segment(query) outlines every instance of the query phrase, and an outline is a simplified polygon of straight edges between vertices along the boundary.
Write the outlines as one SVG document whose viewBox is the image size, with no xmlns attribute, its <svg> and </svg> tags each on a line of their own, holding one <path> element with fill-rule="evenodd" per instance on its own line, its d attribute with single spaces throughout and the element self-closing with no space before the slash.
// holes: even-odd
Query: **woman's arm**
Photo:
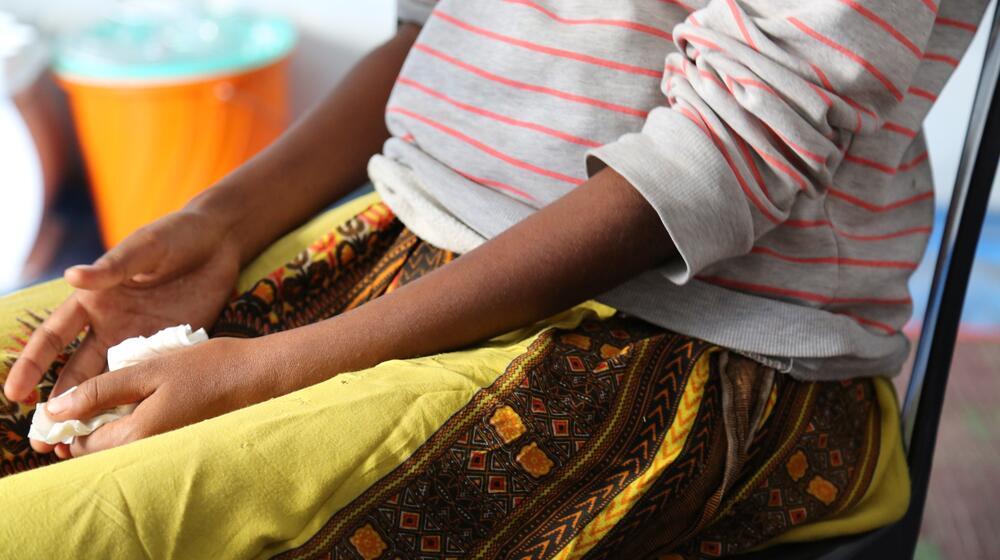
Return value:
<svg viewBox="0 0 1000 560">
<path fill-rule="evenodd" d="M 141 402 L 134 413 L 73 442 L 70 452 L 76 456 L 112 447 L 197 422 L 329 379 L 339 373 L 361 369 L 384 361 L 443 352 L 477 342 L 543 318 L 603 292 L 676 254 L 657 214 L 641 195 L 614 171 L 606 168 L 580 187 L 480 247 L 420 279 L 345 314 L 311 325 L 255 339 L 221 338 L 82 382 L 77 391 L 49 402 L 48 410 L 56 419 L 85 418 L 114 405 Z"/>
<path fill-rule="evenodd" d="M 205 212 L 223 221 L 241 242 L 241 263 L 246 264 L 279 236 L 305 221 L 321 209 L 355 189 L 367 180 L 366 167 L 369 158 L 378 152 L 389 135 L 384 122 L 385 106 L 400 69 L 421 28 L 411 24 L 403 24 L 393 38 L 363 58 L 327 97 L 273 144 L 191 202 L 189 208 Z M 280 204 L 276 204 L 276 196 L 280 196 Z"/>
<path fill-rule="evenodd" d="M 325 380 L 335 373 L 357 370 L 388 360 L 432 354 L 455 349 L 532 323 L 600 294 L 677 254 L 654 208 L 625 180 L 612 169 L 604 169 L 578 188 L 478 248 L 414 282 L 338 317 L 268 337 L 273 350 L 299 366 L 299 371 L 280 374 L 288 384 L 277 389 L 279 394 Z M 311 356 L 305 359 L 296 348 L 311 348 Z"/>
<path fill-rule="evenodd" d="M 52 393 L 57 394 L 102 372 L 108 348 L 126 338 L 150 334 L 171 324 L 190 323 L 197 327 L 211 325 L 230 295 L 239 270 L 271 241 L 365 181 L 366 160 L 379 150 L 388 135 L 384 122 L 384 108 L 398 72 L 420 29 L 413 25 L 402 25 L 395 37 L 360 61 L 337 89 L 281 139 L 178 212 L 174 212 L 138 230 L 91 265 L 72 267 L 64 276 L 76 290 L 35 330 L 2 386 L 7 399 L 23 402 L 33 397 L 38 382 L 61 352 L 86 328 L 89 334 L 60 373 Z M 53 447 L 33 442 L 38 451 L 50 451 Z"/>
</svg>

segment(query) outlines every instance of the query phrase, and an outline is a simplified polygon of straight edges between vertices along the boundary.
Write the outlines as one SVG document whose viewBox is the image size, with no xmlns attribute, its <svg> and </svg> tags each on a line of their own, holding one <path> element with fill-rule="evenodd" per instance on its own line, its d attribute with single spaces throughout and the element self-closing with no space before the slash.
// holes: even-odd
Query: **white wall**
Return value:
<svg viewBox="0 0 1000 560">
<path fill-rule="evenodd" d="M 362 53 L 389 37 L 395 26 L 395 0 L 207 0 L 211 2 L 231 4 L 238 3 L 289 16 L 300 26 L 302 39 L 292 61 L 293 110 L 298 115 L 333 85 Z M 956 172 L 974 92 L 985 49 L 987 30 L 983 27 L 927 119 L 926 130 L 938 192 L 937 201 L 939 205 L 947 205 Z M 60 30 L 76 26 L 100 15 L 115 4 L 114 0 L 0 0 L 0 7 L 37 22 L 46 29 Z M 991 209 L 1000 210 L 1000 188 L 994 188 Z"/>
<path fill-rule="evenodd" d="M 968 51 L 936 102 L 925 122 L 925 129 L 937 191 L 936 200 L 939 207 L 945 207 L 949 203 L 961 153 L 965 139 L 965 135 L 975 91 L 983 61 L 988 35 L 988 25 L 992 20 L 992 8 L 987 14 Z M 990 202 L 990 210 L 1000 211 L 1000 178 L 994 185 Z M 1000 131 L 987 131 L 986 134 L 1000 134 Z"/>
<path fill-rule="evenodd" d="M 395 29 L 395 0 L 206 0 L 209 4 L 250 6 L 267 12 L 284 14 L 296 23 L 300 31 L 300 41 L 291 62 L 293 113 L 299 114 L 330 89 L 360 55 L 389 37 Z M 77 28 L 105 14 L 115 6 L 116 0 L 0 0 L 0 10 L 10 11 L 20 18 L 30 21 L 51 33 Z"/>
<path fill-rule="evenodd" d="M 299 25 L 300 42 L 291 61 L 293 114 L 300 114 L 334 86 L 342 76 L 361 55 L 391 36 L 396 26 L 394 0 L 249 0 L 243 0 L 242 4 L 286 15 Z"/>
</svg>

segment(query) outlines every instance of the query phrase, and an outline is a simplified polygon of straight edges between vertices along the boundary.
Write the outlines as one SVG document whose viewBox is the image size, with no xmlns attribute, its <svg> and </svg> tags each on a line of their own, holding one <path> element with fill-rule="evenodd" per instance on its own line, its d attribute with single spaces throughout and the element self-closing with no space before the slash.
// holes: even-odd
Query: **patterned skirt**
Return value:
<svg viewBox="0 0 1000 560">
<path fill-rule="evenodd" d="M 25 439 L 32 407 L 0 401 L 0 473 L 0 500 L 6 519 L 0 526 L 0 543 L 27 556 L 61 556 L 67 549 L 86 557 L 467 558 L 716 558 L 780 542 L 808 540 L 868 530 L 902 516 L 908 496 L 894 393 L 886 380 L 866 378 L 830 383 L 807 383 L 785 376 L 734 352 L 650 324 L 590 302 L 545 321 L 467 349 L 419 359 L 388 362 L 183 429 L 87 457 L 60 462 L 32 452 Z M 315 322 L 363 304 L 457 258 L 416 238 L 376 199 L 369 197 L 328 213 L 277 244 L 243 274 L 238 291 L 213 328 L 213 336 L 259 336 Z M 56 282 L 0 299 L 0 347 L 4 347 L 2 380 L 28 333 L 68 291 Z M 37 399 L 44 399 L 71 346 L 38 388 Z"/>
</svg>

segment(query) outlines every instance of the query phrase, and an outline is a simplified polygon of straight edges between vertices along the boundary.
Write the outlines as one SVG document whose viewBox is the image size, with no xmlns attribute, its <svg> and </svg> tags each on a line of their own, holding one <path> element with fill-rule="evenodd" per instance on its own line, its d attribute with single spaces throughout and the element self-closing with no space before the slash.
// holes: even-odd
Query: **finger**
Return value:
<svg viewBox="0 0 1000 560">
<path fill-rule="evenodd" d="M 52 452 L 56 446 L 52 445 L 40 440 L 30 439 L 29 442 L 33 450 L 39 453 L 46 454 Z"/>
<path fill-rule="evenodd" d="M 70 448 L 67 444 L 60 443 L 55 445 L 55 453 L 57 457 L 64 460 L 72 457 L 71 453 Z"/>
<path fill-rule="evenodd" d="M 126 282 L 139 283 L 147 283 L 154 280 L 157 267 L 163 262 L 167 252 L 165 244 L 161 242 L 155 226 L 147 226 L 130 235 L 90 265 L 77 265 L 66 270 L 64 277 L 69 284 L 79 289 L 94 290 L 106 289 Z"/>
<path fill-rule="evenodd" d="M 142 365 L 114 371 L 88 379 L 81 383 L 75 391 L 61 395 L 47 402 L 46 409 L 50 416 L 58 420 L 89 418 L 104 410 L 120 405 L 136 403 L 142 400 L 152 392 L 152 376 L 141 370 Z"/>
<path fill-rule="evenodd" d="M 106 424 L 87 436 L 77 437 L 69 447 L 69 451 L 72 457 L 78 457 L 92 453 L 116 447 L 145 437 L 139 426 L 139 419 L 133 414 Z"/>
<path fill-rule="evenodd" d="M 4 393 L 9 400 L 21 402 L 28 398 L 44 374 L 58 355 L 63 352 L 67 345 L 72 342 L 89 321 L 87 313 L 74 294 L 72 295 L 54 311 L 31 335 L 24 349 L 11 369 L 4 385 Z"/>
<path fill-rule="evenodd" d="M 59 396 L 67 390 L 103 372 L 106 364 L 106 349 L 92 333 L 87 335 L 83 342 L 60 372 L 57 380 L 50 394 L 54 396 Z"/>
</svg>

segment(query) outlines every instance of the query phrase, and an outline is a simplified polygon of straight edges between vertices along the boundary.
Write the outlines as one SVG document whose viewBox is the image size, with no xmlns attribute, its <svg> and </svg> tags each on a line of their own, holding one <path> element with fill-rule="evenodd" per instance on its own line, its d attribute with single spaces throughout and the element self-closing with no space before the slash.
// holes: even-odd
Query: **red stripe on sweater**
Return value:
<svg viewBox="0 0 1000 560">
<path fill-rule="evenodd" d="M 765 182 L 762 177 L 744 140 L 737 136 L 735 139 L 736 143 L 756 182 L 759 188 L 764 195 L 773 205 L 774 203 L 771 197 Z"/>
<path fill-rule="evenodd" d="M 907 128 L 897 123 L 891 122 L 886 122 L 883 126 L 884 129 L 901 134 L 910 138 L 912 138 L 916 136 L 918 132 L 917 130 Z"/>
<path fill-rule="evenodd" d="M 907 171 L 915 167 L 924 161 L 928 159 L 928 153 L 925 151 L 909 161 L 902 163 L 897 167 L 892 167 L 869 159 L 851 155 L 845 155 L 843 160 L 874 169 L 886 174 L 893 175 L 900 171 Z"/>
<path fill-rule="evenodd" d="M 864 68 L 874 77 L 899 101 L 903 100 L 903 95 L 893 83 L 872 64 L 866 59 L 844 46 L 821 34 L 800 20 L 794 17 L 786 17 L 787 21 L 804 33 L 816 40 L 839 52 L 859 64 Z"/>
<path fill-rule="evenodd" d="M 470 180 L 479 184 L 489 186 L 501 190 L 509 192 L 531 201 L 536 201 L 536 199 L 527 193 L 517 188 L 502 182 L 475 176 L 456 169 L 455 170 L 458 174 Z"/>
<path fill-rule="evenodd" d="M 938 6 L 931 0 L 922 0 L 925 6 L 927 6 L 930 11 L 936 15 L 938 12 Z"/>
<path fill-rule="evenodd" d="M 751 283 L 728 279 L 715 276 L 698 276 L 699 280 L 725 287 L 749 292 L 762 293 L 786 296 L 802 300 L 815 302 L 823 304 L 849 304 L 872 305 L 908 305 L 913 302 L 910 297 L 902 298 L 864 298 L 856 297 L 846 298 L 842 297 L 838 298 L 817 293 L 774 286 Z"/>
<path fill-rule="evenodd" d="M 780 98 L 780 95 L 772 88 L 768 85 L 758 80 L 750 78 L 738 78 L 740 77 L 725 76 L 725 82 L 729 89 L 733 90 L 732 83 L 736 83 L 745 86 L 753 87 L 761 90 Z"/>
<path fill-rule="evenodd" d="M 937 95 L 932 92 L 922 89 L 915 87 L 911 87 L 908 89 L 908 93 L 924 98 L 932 102 L 936 101 Z"/>
<path fill-rule="evenodd" d="M 687 5 L 679 0 L 658 0 L 661 2 L 667 4 L 673 5 L 681 8 L 689 12 L 694 11 L 694 8 Z"/>
<path fill-rule="evenodd" d="M 953 27 L 974 33 L 977 31 L 978 27 L 976 24 L 948 18 L 938 17 L 935 22 L 936 24 Z"/>
<path fill-rule="evenodd" d="M 709 48 L 715 50 L 720 51 L 724 50 L 717 44 L 707 39 L 701 38 L 701 37 L 685 35 L 683 39 L 689 42 Z"/>
<path fill-rule="evenodd" d="M 849 203 L 873 212 L 883 212 L 903 207 L 918 202 L 929 199 L 933 199 L 934 193 L 930 191 L 912 196 L 895 202 L 884 205 L 879 205 L 868 202 L 835 188 L 831 187 L 826 190 L 830 196 L 843 200 Z"/>
<path fill-rule="evenodd" d="M 766 153 L 755 145 L 754 150 L 758 155 L 773 167 L 777 168 L 792 179 L 799 187 L 801 191 L 807 190 L 808 184 L 804 177 L 797 171 L 776 157 Z"/>
<path fill-rule="evenodd" d="M 392 106 L 387 108 L 387 112 L 401 114 L 420 121 L 481 151 L 513 166 L 560 181 L 575 185 L 583 184 L 584 180 L 539 167 L 508 155 L 485 144 L 459 131 L 423 115 L 404 108 Z"/>
<path fill-rule="evenodd" d="M 781 220 L 772 214 L 755 195 L 739 171 L 729 152 L 722 141 L 718 137 L 715 131 L 699 112 L 695 109 L 698 118 L 704 126 L 703 131 L 715 145 L 717 149 L 723 157 L 745 195 L 760 212 L 770 221 L 775 224 L 779 224 Z M 692 115 L 687 115 L 689 118 L 694 119 Z"/>
<path fill-rule="evenodd" d="M 931 227 L 927 226 L 914 227 L 883 234 L 857 234 L 848 232 L 838 228 L 827 220 L 787 220 L 781 225 L 794 228 L 802 228 L 825 227 L 832 229 L 836 235 L 852 240 L 857 241 L 871 242 L 885 240 L 917 234 L 927 234 L 931 233 Z"/>
<path fill-rule="evenodd" d="M 685 116 L 690 120 L 697 126 L 707 135 L 711 134 L 710 133 L 707 127 L 701 119 L 697 116 L 689 109 L 685 107 L 679 107 L 678 110 Z"/>
<path fill-rule="evenodd" d="M 915 167 L 928 159 L 929 155 L 927 151 L 925 151 L 920 154 L 909 161 L 904 163 L 900 164 L 898 168 L 899 171 L 906 171 Z"/>
<path fill-rule="evenodd" d="M 819 154 L 811 151 L 804 147 L 792 141 L 791 139 L 772 128 L 768 125 L 772 132 L 784 143 L 791 147 L 796 152 L 805 157 L 823 165 L 826 165 L 826 158 Z"/>
<path fill-rule="evenodd" d="M 847 96 L 841 96 L 850 106 L 854 108 L 858 111 L 870 117 L 877 122 L 878 118 L 873 110 L 864 106 L 851 97 Z"/>
<path fill-rule="evenodd" d="M 860 241 L 879 241 L 917 234 L 930 234 L 933 229 L 929 226 L 918 226 L 884 234 L 852 234 L 839 229 L 835 229 L 838 235 L 850 239 Z"/>
<path fill-rule="evenodd" d="M 495 40 L 537 52 L 616 70 L 628 73 L 650 76 L 658 79 L 662 76 L 659 70 L 640 67 L 567 50 L 549 47 L 521 39 L 500 34 L 463 21 L 444 13 L 439 10 L 435 10 L 432 15 L 459 28 L 489 39 Z"/>
<path fill-rule="evenodd" d="M 807 81 L 807 83 L 817 94 L 825 104 L 828 107 L 832 106 L 832 101 L 830 97 L 817 85 Z"/>
<path fill-rule="evenodd" d="M 498 75 L 457 59 L 424 44 L 414 44 L 413 49 L 420 51 L 488 80 L 503 84 L 515 88 L 535 92 L 582 104 L 594 106 L 608 110 L 642 118 L 646 118 L 649 112 L 638 109 L 583 96 L 559 90 L 518 81 Z"/>
<path fill-rule="evenodd" d="M 837 313 L 848 317 L 863 325 L 874 327 L 888 334 L 895 334 L 898 330 L 890 325 L 877 321 L 859 316 L 855 314 L 847 312 L 841 312 Z"/>
<path fill-rule="evenodd" d="M 848 154 L 844 156 L 843 160 L 849 162 L 876 170 L 886 174 L 890 174 L 891 175 L 896 173 L 897 169 L 891 166 L 886 165 L 870 159 Z"/>
<path fill-rule="evenodd" d="M 823 70 L 818 66 L 812 63 L 809 63 L 810 67 L 820 80 L 822 85 L 830 91 L 834 91 L 835 89 Z"/>
<path fill-rule="evenodd" d="M 522 5 L 533 9 L 548 17 L 554 21 L 569 25 L 600 25 L 618 27 L 643 33 L 662 38 L 669 41 L 673 40 L 671 33 L 662 30 L 648 25 L 631 21 L 618 19 L 596 18 L 569 18 L 563 17 L 530 0 L 503 0 L 508 3 Z"/>
<path fill-rule="evenodd" d="M 810 67 L 820 80 L 824 87 L 829 91 L 835 94 L 855 109 L 856 117 L 856 123 L 854 131 L 855 134 L 859 133 L 862 127 L 862 113 L 869 115 L 874 121 L 878 120 L 874 112 L 868 109 L 852 98 L 848 96 L 842 95 L 838 92 L 822 70 L 814 64 L 810 63 Z"/>
<path fill-rule="evenodd" d="M 923 60 L 928 60 L 942 62 L 949 65 L 953 67 L 957 67 L 960 61 L 957 58 L 943 54 L 927 52 L 923 54 Z"/>
<path fill-rule="evenodd" d="M 458 101 L 441 92 L 408 78 L 401 77 L 396 81 L 400 84 L 414 88 L 443 101 L 471 113 L 514 126 L 532 130 L 573 143 L 589 147 L 599 147 L 601 143 L 569 134 L 535 123 L 509 117 L 472 105 Z"/>
<path fill-rule="evenodd" d="M 888 33 L 912 53 L 916 57 L 921 57 L 921 49 L 911 41 L 904 35 L 881 17 L 864 6 L 853 0 L 838 0 L 852 9 Z"/>
<path fill-rule="evenodd" d="M 839 257 L 800 257 L 783 254 L 770 248 L 758 246 L 749 251 L 753 254 L 758 254 L 765 255 L 789 262 L 801 264 L 830 264 L 850 266 L 881 268 L 896 268 L 912 270 L 917 268 L 918 264 L 914 262 L 881 260 L 873 260 Z"/>
<path fill-rule="evenodd" d="M 734 0 L 726 0 L 731 13 L 747 45 L 749 45 L 752 49 L 757 50 L 757 46 L 751 37 L 746 26 L 744 19 L 739 9 L 736 5 Z"/>
</svg>

